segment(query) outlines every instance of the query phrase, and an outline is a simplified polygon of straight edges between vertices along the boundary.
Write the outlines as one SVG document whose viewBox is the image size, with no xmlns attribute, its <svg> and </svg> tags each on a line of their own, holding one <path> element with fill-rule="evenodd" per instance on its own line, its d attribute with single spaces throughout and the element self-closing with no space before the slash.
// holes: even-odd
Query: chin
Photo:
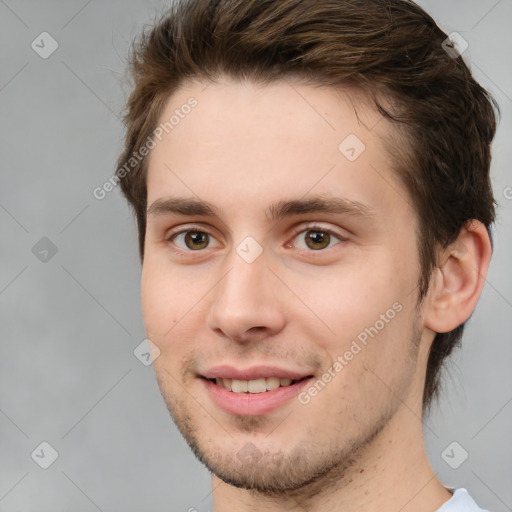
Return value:
<svg viewBox="0 0 512 512">
<path fill-rule="evenodd" d="M 293 455 L 287 455 L 280 453 L 262 453 L 252 443 L 248 443 L 236 453 L 228 453 L 228 451 L 207 453 L 192 447 L 196 456 L 207 468 L 211 472 L 227 484 L 238 488 L 255 491 L 263 494 L 270 495 L 298 490 L 308 486 L 322 475 L 328 469 L 324 466 L 322 471 L 315 470 L 315 464 L 311 464 L 306 455 L 298 451 Z"/>
</svg>

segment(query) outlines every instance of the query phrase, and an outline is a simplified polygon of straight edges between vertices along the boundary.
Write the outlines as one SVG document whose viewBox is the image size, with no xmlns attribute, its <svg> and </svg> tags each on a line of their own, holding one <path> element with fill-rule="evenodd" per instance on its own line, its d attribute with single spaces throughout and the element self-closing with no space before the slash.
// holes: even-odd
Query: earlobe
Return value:
<svg viewBox="0 0 512 512">
<path fill-rule="evenodd" d="M 438 333 L 449 332 L 464 322 L 470 317 L 476 306 L 482 291 L 490 262 L 492 251 L 489 235 L 484 225 L 479 221 L 471 220 L 461 230 L 457 239 L 439 254 L 439 263 L 432 275 L 427 308 L 425 312 L 425 326 Z"/>
</svg>

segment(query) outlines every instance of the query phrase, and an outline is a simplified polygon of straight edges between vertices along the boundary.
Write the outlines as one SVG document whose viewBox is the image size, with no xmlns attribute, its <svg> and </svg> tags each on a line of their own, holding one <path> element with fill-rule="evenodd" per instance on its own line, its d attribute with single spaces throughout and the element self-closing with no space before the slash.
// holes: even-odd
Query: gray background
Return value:
<svg viewBox="0 0 512 512">
<path fill-rule="evenodd" d="M 131 39 L 166 6 L 159 1 L 42 0 L 0 0 L 0 155 L 1 169 L 0 206 L 0 317 L 0 511 L 168 511 L 205 510 L 211 485 L 208 472 L 195 460 L 172 423 L 158 389 L 151 366 L 145 367 L 132 353 L 144 338 L 139 302 L 140 276 L 134 221 L 117 188 L 100 202 L 91 193 L 113 173 L 123 133 L 119 117 L 127 89 L 123 84 L 124 59 Z M 441 408 L 426 421 L 425 435 L 431 463 L 446 486 L 466 487 L 481 505 L 495 511 L 512 510 L 512 391 L 511 362 L 512 273 L 510 267 L 512 212 L 511 168 L 512 98 L 511 42 L 512 0 L 445 1 L 420 1 L 446 31 L 458 31 L 470 44 L 465 56 L 478 80 L 493 93 L 502 107 L 502 119 L 494 149 L 493 177 L 499 217 L 495 232 L 495 251 L 483 296 L 468 326 L 463 349 L 452 358 Z M 60 46 L 45 60 L 30 45 L 44 30 L 50 33 Z M 51 454 L 38 446 L 45 440 L 58 452 L 58 459 L 46 470 L 35 463 Z M 449 455 L 460 463 L 466 450 L 470 457 L 454 470 L 441 457 L 452 441 L 459 443 Z M 51 240 L 57 251 L 53 256 L 47 240 Z"/>
</svg>

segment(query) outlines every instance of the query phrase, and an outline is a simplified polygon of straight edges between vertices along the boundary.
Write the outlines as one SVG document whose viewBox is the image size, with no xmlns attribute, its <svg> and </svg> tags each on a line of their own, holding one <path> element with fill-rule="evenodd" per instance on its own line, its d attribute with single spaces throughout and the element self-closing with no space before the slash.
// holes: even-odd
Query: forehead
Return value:
<svg viewBox="0 0 512 512">
<path fill-rule="evenodd" d="M 339 90 L 287 81 L 275 82 L 267 85 L 225 79 L 216 83 L 192 82 L 175 92 L 168 100 L 159 120 L 161 132 L 149 157 L 148 176 L 148 205 L 165 196 L 195 197 L 213 203 L 222 208 L 238 207 L 266 209 L 268 205 L 309 195 L 341 195 L 352 201 L 379 207 L 396 207 L 398 200 L 407 196 L 393 171 L 383 138 L 393 129 L 363 94 L 353 89 Z"/>
</svg>

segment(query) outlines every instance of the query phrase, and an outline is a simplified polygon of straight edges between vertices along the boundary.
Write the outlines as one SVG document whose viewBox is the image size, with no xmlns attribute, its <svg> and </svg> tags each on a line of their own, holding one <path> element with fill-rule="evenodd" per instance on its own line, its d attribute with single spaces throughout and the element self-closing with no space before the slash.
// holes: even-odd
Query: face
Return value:
<svg viewBox="0 0 512 512">
<path fill-rule="evenodd" d="M 420 268 L 415 236 L 416 222 L 404 188 L 394 176 L 382 138 L 391 128 L 358 93 L 280 82 L 265 86 L 223 80 L 216 84 L 194 83 L 177 91 L 169 100 L 160 122 L 168 121 L 176 111 L 187 112 L 151 150 L 148 172 L 148 212 L 142 280 L 142 307 L 147 336 L 161 351 L 154 364 L 160 389 L 174 420 L 192 449 L 213 473 L 232 485 L 261 490 L 297 489 L 334 470 L 345 468 L 389 426 L 407 401 L 421 407 L 420 382 L 425 373 L 417 367 L 423 328 L 416 306 Z M 197 103 L 193 109 L 183 108 L 192 96 Z"/>
</svg>

